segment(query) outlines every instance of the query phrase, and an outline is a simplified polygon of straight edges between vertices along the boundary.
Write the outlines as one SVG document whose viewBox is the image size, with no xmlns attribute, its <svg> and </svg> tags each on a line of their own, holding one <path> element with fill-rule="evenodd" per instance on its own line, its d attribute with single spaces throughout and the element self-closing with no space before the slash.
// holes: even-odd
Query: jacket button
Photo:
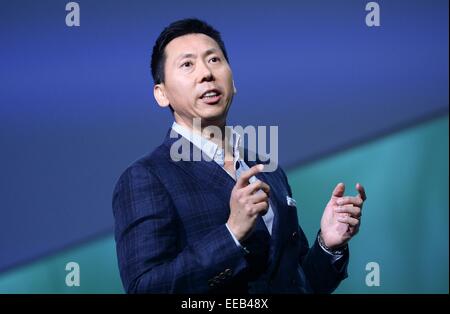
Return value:
<svg viewBox="0 0 450 314">
<path fill-rule="evenodd" d="M 298 232 L 296 231 L 294 232 L 293 232 L 291 237 L 293 241 L 294 240 L 297 240 L 298 238 Z"/>
</svg>

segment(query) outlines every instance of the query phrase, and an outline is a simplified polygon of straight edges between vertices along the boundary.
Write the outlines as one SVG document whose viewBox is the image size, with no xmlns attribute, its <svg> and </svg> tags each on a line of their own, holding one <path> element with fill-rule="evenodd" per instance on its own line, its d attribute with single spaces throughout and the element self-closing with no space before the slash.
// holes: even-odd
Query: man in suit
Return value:
<svg viewBox="0 0 450 314">
<path fill-rule="evenodd" d="M 185 19 L 173 23 L 164 29 L 158 38 L 153 49 L 151 66 L 154 80 L 154 96 L 160 107 L 170 107 L 175 120 L 163 143 L 150 154 L 138 160 L 126 169 L 117 182 L 113 195 L 113 211 L 115 219 L 115 235 L 120 272 L 124 287 L 128 293 L 331 293 L 346 276 L 349 256 L 348 241 L 358 232 L 362 205 L 366 198 L 364 189 L 360 184 L 356 184 L 357 196 L 344 196 L 344 186 L 341 182 L 336 186 L 324 211 L 317 236 L 311 248 L 298 222 L 296 204 L 286 176 L 280 166 L 274 172 L 265 172 L 261 156 L 250 158 L 252 153 L 241 146 L 239 134 L 226 127 L 226 117 L 236 91 L 225 47 L 219 33 L 209 25 L 197 19 Z M 220 130 L 220 137 L 209 133 L 210 127 Z M 200 161 L 193 158 L 202 155 Z"/>
</svg>

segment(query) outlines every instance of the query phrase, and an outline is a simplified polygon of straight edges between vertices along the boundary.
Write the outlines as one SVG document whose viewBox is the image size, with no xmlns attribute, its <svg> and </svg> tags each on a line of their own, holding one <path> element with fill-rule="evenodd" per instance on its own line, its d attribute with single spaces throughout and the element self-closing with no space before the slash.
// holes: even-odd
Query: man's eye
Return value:
<svg viewBox="0 0 450 314">
<path fill-rule="evenodd" d="M 221 60 L 217 57 L 212 57 L 210 60 L 210 62 L 216 63 L 217 62 Z"/>
<path fill-rule="evenodd" d="M 192 63 L 191 61 L 187 61 L 183 63 L 182 63 L 181 67 L 189 67 L 193 64 Z"/>
</svg>

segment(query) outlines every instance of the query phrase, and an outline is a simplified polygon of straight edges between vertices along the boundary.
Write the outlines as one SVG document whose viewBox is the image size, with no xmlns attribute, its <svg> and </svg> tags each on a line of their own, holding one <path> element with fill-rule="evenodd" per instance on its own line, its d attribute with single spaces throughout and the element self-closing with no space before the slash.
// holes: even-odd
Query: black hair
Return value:
<svg viewBox="0 0 450 314">
<path fill-rule="evenodd" d="M 223 53 L 228 63 L 228 58 L 224 43 L 219 32 L 211 26 L 205 22 L 195 18 L 189 18 L 176 21 L 172 23 L 163 30 L 157 39 L 153 48 L 151 60 L 151 70 L 154 82 L 156 84 L 164 83 L 165 78 L 164 71 L 164 66 L 166 57 L 165 52 L 165 47 L 174 39 L 183 35 L 199 33 L 207 35 L 216 41 Z"/>
</svg>

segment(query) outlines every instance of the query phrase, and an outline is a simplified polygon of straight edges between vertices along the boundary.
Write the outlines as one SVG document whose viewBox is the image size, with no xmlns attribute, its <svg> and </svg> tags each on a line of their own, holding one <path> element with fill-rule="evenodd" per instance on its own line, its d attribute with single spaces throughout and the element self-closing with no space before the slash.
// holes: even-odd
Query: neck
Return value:
<svg viewBox="0 0 450 314">
<path fill-rule="evenodd" d="M 220 120 L 215 121 L 201 120 L 200 118 L 192 120 L 189 119 L 185 120 L 178 116 L 175 116 L 175 120 L 178 124 L 207 139 L 218 145 L 220 148 L 225 147 L 225 143 L 227 143 L 226 132 L 226 120 Z"/>
</svg>

